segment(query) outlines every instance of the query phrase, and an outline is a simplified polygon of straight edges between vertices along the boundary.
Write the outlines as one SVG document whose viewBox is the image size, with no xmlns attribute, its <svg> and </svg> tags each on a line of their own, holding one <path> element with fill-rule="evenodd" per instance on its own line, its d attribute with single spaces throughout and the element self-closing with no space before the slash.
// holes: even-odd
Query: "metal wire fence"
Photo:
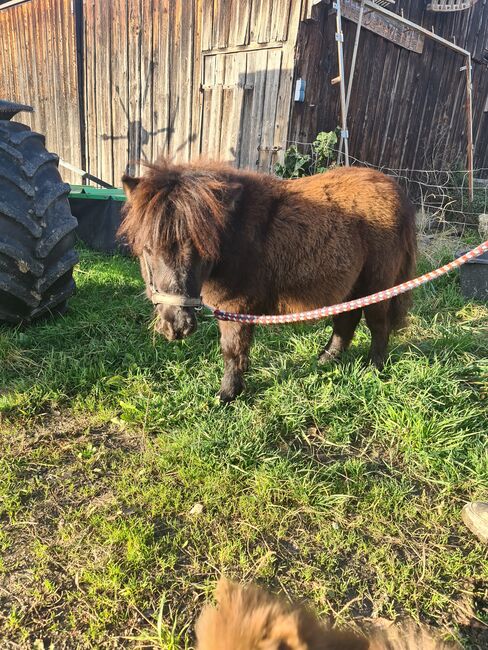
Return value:
<svg viewBox="0 0 488 650">
<path fill-rule="evenodd" d="M 350 164 L 373 168 L 395 178 L 405 191 L 417 209 L 417 218 L 420 226 L 427 230 L 436 231 L 454 227 L 461 235 L 468 226 L 477 226 L 479 214 L 488 213 L 488 168 L 480 168 L 475 170 L 474 200 L 470 202 L 468 187 L 468 171 L 463 169 L 394 169 L 387 166 L 377 166 L 350 156 Z M 324 165 L 324 158 L 319 159 L 312 143 L 292 141 L 288 143 L 288 147 L 294 146 L 303 155 L 308 156 L 307 173 L 317 173 Z M 335 166 L 337 162 L 338 149 L 333 149 L 329 158 L 325 161 L 327 166 Z"/>
</svg>

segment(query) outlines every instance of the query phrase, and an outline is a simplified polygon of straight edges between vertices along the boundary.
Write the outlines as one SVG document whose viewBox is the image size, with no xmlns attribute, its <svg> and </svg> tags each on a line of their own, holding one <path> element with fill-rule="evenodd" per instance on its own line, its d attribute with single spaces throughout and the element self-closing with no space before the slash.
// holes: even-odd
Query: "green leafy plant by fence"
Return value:
<svg viewBox="0 0 488 650">
<path fill-rule="evenodd" d="M 288 148 L 285 153 L 283 163 L 277 163 L 275 166 L 275 172 L 278 176 L 288 179 L 296 178 L 324 172 L 330 167 L 335 165 L 335 145 L 337 144 L 338 138 L 335 130 L 330 132 L 320 132 L 311 146 L 311 153 L 309 154 L 300 152 L 297 145 L 293 145 Z"/>
</svg>

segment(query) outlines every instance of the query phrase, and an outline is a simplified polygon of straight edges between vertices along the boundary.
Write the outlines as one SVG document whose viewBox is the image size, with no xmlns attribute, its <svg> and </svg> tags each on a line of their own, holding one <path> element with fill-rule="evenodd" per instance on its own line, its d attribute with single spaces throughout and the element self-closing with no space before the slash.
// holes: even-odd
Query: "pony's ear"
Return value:
<svg viewBox="0 0 488 650">
<path fill-rule="evenodd" d="M 129 198 L 138 185 L 141 179 L 138 177 L 133 177 L 129 175 L 125 174 L 122 177 L 122 185 L 127 197 Z"/>
</svg>

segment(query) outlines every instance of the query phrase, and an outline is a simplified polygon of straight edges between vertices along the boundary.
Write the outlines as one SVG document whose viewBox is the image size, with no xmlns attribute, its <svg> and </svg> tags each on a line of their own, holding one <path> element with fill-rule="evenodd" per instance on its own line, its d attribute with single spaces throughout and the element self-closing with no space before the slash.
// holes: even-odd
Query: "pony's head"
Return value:
<svg viewBox="0 0 488 650">
<path fill-rule="evenodd" d="M 119 233 L 139 259 L 148 297 L 154 303 L 158 316 L 157 329 L 169 340 L 185 338 L 197 329 L 195 310 L 200 304 L 201 287 L 220 258 L 222 237 L 235 202 L 241 191 L 241 186 L 230 180 L 227 168 L 216 165 L 176 165 L 164 161 L 149 166 L 142 177 L 123 176 L 122 181 L 128 199 Z"/>
</svg>

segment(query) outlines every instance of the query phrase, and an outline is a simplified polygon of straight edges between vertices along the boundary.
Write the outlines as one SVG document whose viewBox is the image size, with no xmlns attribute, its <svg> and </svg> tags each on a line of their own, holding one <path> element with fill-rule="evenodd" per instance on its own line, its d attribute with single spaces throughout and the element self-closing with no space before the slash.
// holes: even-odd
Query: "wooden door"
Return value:
<svg viewBox="0 0 488 650">
<path fill-rule="evenodd" d="M 202 108 L 200 149 L 203 156 L 228 162 L 236 166 L 271 171 L 285 148 L 292 92 L 294 54 L 300 13 L 300 3 L 286 0 L 223 1 L 216 3 L 209 0 L 204 4 L 202 15 L 201 89 L 202 93 Z"/>
</svg>

